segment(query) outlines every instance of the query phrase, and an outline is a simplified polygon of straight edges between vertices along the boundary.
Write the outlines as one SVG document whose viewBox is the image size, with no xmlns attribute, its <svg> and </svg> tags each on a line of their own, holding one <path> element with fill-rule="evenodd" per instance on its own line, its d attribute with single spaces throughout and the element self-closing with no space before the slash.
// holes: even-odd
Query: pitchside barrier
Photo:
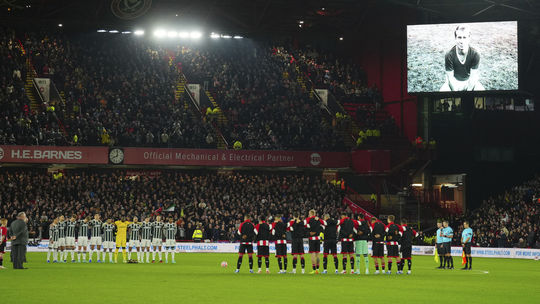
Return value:
<svg viewBox="0 0 540 304">
<path fill-rule="evenodd" d="M 540 259 L 540 249 L 501 248 L 472 247 L 472 256 L 477 257 L 500 258 L 529 259 Z M 204 243 L 182 242 L 177 242 L 176 247 L 176 252 L 189 253 L 237 253 L 239 249 L 239 243 Z M 413 255 L 434 255 L 434 246 L 413 246 L 412 251 Z M 46 252 L 48 249 L 48 240 L 42 240 L 38 246 L 28 246 L 28 252 Z M 462 256 L 462 247 L 452 247 L 452 256 Z M 271 253 L 275 253 L 275 246 L 271 243 L 270 248 Z M 309 250 L 307 243 L 304 243 L 304 250 L 307 254 Z M 289 253 L 291 250 L 291 244 L 287 244 Z M 338 243 L 338 253 L 342 248 Z M 10 249 L 10 243 L 9 241 L 6 248 Z M 254 243 L 254 249 L 256 254 L 257 247 Z M 371 243 L 369 243 L 369 249 L 371 254 Z"/>
</svg>

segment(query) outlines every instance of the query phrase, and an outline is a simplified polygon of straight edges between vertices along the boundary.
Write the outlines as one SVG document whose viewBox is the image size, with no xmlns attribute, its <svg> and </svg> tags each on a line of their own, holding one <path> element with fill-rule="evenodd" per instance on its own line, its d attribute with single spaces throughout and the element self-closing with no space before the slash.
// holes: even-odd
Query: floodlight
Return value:
<svg viewBox="0 0 540 304">
<path fill-rule="evenodd" d="M 142 30 L 135 30 L 134 34 L 137 36 L 141 36 L 144 35 L 144 31 Z"/>
<path fill-rule="evenodd" d="M 159 38 L 165 37 L 166 36 L 166 32 L 163 30 L 157 30 L 154 32 L 154 36 L 158 37 Z"/>
<path fill-rule="evenodd" d="M 194 39 L 198 39 L 202 37 L 202 33 L 197 31 L 194 31 L 190 33 L 190 37 Z"/>
</svg>

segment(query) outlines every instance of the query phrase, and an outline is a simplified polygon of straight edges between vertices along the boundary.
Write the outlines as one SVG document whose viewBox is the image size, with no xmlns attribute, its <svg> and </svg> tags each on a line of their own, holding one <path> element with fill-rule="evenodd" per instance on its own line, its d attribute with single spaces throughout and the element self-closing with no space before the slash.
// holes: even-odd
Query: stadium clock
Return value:
<svg viewBox="0 0 540 304">
<path fill-rule="evenodd" d="M 113 148 L 115 149 L 111 149 L 109 153 L 109 160 L 114 164 L 119 164 L 123 162 L 124 158 L 124 154 L 123 150 L 118 148 Z"/>
</svg>

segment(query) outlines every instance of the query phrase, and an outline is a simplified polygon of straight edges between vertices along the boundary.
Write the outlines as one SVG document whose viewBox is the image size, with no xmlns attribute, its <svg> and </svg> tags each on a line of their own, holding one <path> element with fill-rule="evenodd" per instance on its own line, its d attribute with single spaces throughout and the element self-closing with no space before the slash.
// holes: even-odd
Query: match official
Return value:
<svg viewBox="0 0 540 304">
<path fill-rule="evenodd" d="M 466 258 L 466 262 L 465 267 L 461 269 L 463 270 L 471 270 L 472 266 L 471 246 L 472 242 L 473 230 L 470 228 L 468 220 L 463 223 L 464 229 L 462 235 L 461 241 L 464 253 Z"/>
</svg>

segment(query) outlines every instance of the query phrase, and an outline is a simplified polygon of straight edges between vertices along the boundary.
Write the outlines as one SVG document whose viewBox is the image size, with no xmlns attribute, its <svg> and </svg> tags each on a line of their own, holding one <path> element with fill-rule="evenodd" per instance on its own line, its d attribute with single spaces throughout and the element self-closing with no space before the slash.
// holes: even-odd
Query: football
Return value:
<svg viewBox="0 0 540 304">
<path fill-rule="evenodd" d="M 224 262 L 221 262 L 221 267 L 225 268 L 228 267 L 228 263 L 226 261 L 222 261 Z"/>
</svg>

